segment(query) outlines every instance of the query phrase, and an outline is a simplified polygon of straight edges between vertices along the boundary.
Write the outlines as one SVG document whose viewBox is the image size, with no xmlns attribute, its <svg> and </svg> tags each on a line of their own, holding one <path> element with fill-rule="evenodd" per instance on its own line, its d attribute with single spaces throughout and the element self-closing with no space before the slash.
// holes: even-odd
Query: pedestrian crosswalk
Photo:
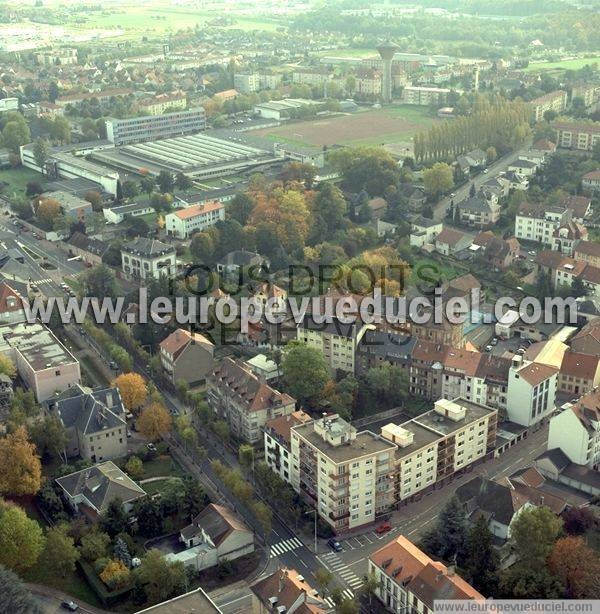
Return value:
<svg viewBox="0 0 600 614">
<path fill-rule="evenodd" d="M 38 284 L 53 283 L 53 279 L 51 278 L 46 278 L 42 279 L 34 280 L 33 283 Z"/>
<path fill-rule="evenodd" d="M 294 550 L 303 546 L 304 544 L 296 537 L 294 537 L 289 539 L 281 541 L 277 543 L 270 546 L 270 558 L 273 558 L 286 552 Z"/>
<path fill-rule="evenodd" d="M 350 588 L 355 590 L 359 588 L 363 585 L 363 580 L 356 575 L 342 560 L 337 554 L 332 552 L 319 556 L 319 560 L 331 571 L 338 575 Z M 352 590 L 347 589 L 343 591 L 346 596 L 352 598 L 354 595 Z"/>
</svg>

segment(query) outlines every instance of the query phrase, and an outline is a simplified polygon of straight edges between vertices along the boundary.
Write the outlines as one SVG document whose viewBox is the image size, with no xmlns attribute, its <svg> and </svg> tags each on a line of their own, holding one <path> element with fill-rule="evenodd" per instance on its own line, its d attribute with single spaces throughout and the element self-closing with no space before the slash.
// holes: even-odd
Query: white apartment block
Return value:
<svg viewBox="0 0 600 614">
<path fill-rule="evenodd" d="M 374 522 L 378 517 L 402 503 L 411 501 L 434 488 L 435 484 L 447 482 L 456 472 L 484 459 L 494 452 L 498 410 L 462 399 L 448 400 L 443 399 L 436 402 L 433 409 L 401 425 L 391 423 L 381 428 L 380 436 L 368 431 L 359 432 L 336 414 L 290 428 L 289 481 L 293 488 L 317 509 L 320 516 L 337 533 L 343 533 Z M 266 456 L 278 452 L 270 432 Z M 280 451 L 280 458 L 287 460 L 284 447 Z M 280 466 L 276 471 L 281 475 Z"/>
<path fill-rule="evenodd" d="M 374 522 L 379 515 L 390 509 L 393 502 L 393 484 L 394 456 L 396 445 L 368 431 L 359 432 L 336 414 L 291 428 L 291 451 L 290 482 L 294 489 L 313 505 L 323 520 L 329 524 L 336 533 L 347 531 Z"/>
<path fill-rule="evenodd" d="M 545 111 L 553 111 L 560 115 L 566 108 L 568 96 L 566 91 L 559 90 L 548 93 L 531 101 L 534 119 L 537 122 L 543 120 Z"/>
<path fill-rule="evenodd" d="M 168 234 L 181 239 L 186 239 L 195 233 L 201 231 L 214 225 L 225 218 L 225 206 L 219 202 L 215 201 L 200 204 L 176 211 L 165 216 L 165 228 Z"/>
<path fill-rule="evenodd" d="M 424 106 L 428 106 L 432 104 L 438 104 L 443 107 L 446 104 L 450 90 L 446 88 L 411 86 L 407 86 L 403 88 L 402 101 L 406 104 L 410 104 Z"/>
<path fill-rule="evenodd" d="M 557 134 L 557 145 L 562 148 L 591 151 L 596 143 L 600 140 L 600 122 L 580 122 L 574 121 L 572 122 L 556 122 L 552 124 Z"/>
<path fill-rule="evenodd" d="M 596 388 L 581 397 L 573 403 L 566 403 L 563 407 L 563 411 L 551 419 L 548 440 L 548 451 L 559 447 L 570 461 L 579 465 L 584 465 L 595 470 L 600 469 L 600 389 Z"/>
<path fill-rule="evenodd" d="M 507 401 L 507 415 L 509 420 L 524 426 L 531 426 L 548 417 L 554 411 L 558 377 L 558 369 L 554 367 L 543 364 L 527 361 L 523 361 L 522 357 L 515 355 L 509 373 Z"/>
<path fill-rule="evenodd" d="M 260 77 L 258 73 L 235 73 L 233 84 L 235 89 L 239 92 L 245 94 L 257 92 L 260 88 Z"/>
<path fill-rule="evenodd" d="M 515 219 L 515 238 L 520 239 L 538 242 L 551 247 L 554 241 L 553 237 L 555 230 L 568 221 L 570 221 L 571 215 L 569 210 L 563 206 L 547 207 L 535 204 L 525 203 L 520 207 Z"/>
</svg>

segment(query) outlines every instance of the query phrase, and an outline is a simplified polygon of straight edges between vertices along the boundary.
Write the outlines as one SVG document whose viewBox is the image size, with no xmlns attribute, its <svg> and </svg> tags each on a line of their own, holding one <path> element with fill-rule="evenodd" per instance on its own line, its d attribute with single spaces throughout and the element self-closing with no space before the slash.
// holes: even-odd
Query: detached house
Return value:
<svg viewBox="0 0 600 614">
<path fill-rule="evenodd" d="M 495 196 L 489 200 L 480 194 L 461 202 L 457 204 L 459 218 L 462 224 L 475 228 L 485 228 L 494 224 L 498 221 L 500 214 L 500 207 Z"/>
<path fill-rule="evenodd" d="M 118 388 L 108 388 L 96 390 L 77 385 L 61 393 L 58 397 L 46 402 L 48 413 L 57 416 L 65 428 L 69 437 L 66 452 L 69 457 L 78 456 L 96 462 L 127 456 L 127 427 L 124 408 Z"/>
<path fill-rule="evenodd" d="M 212 371 L 214 364 L 213 356 L 214 344 L 202 335 L 181 328 L 176 330 L 160 343 L 160 358 L 163 369 L 170 381 L 175 384 L 179 381 L 185 381 L 188 385 L 193 386 L 204 382 L 208 374 Z"/>
<path fill-rule="evenodd" d="M 252 444 L 256 443 L 262 439 L 262 429 L 267 421 L 278 416 L 290 414 L 295 410 L 295 400 L 291 397 L 272 388 L 265 383 L 246 366 L 228 357 L 224 359 L 222 363 L 214 369 L 207 379 L 207 401 L 217 417 L 227 420 L 233 434 L 240 439 Z"/>
<path fill-rule="evenodd" d="M 170 277 L 176 273 L 176 251 L 174 247 L 153 239 L 139 237 L 121 247 L 122 265 L 122 270 L 128 278 L 143 280 L 154 278 L 164 275 Z"/>
<path fill-rule="evenodd" d="M 594 193 L 600 191 L 600 170 L 596 170 L 586 173 L 582 178 L 582 188 L 588 193 Z"/>
<path fill-rule="evenodd" d="M 204 508 L 193 520 L 190 524 L 183 528 L 180 533 L 180 541 L 185 548 L 181 551 L 167 554 L 166 559 L 172 562 L 178 561 L 198 571 L 216 566 L 221 562 L 233 560 L 254 552 L 254 534 L 231 510 L 224 506 L 211 503 Z"/>
<path fill-rule="evenodd" d="M 469 247 L 472 242 L 471 236 L 459 230 L 445 226 L 442 231 L 435 237 L 435 245 L 436 251 L 444 255 L 453 255 L 460 251 Z"/>
</svg>

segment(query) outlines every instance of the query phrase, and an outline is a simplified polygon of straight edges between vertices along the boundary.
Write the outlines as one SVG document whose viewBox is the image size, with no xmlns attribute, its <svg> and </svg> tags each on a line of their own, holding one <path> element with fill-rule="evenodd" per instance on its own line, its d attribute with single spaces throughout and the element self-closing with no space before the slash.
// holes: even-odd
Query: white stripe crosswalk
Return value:
<svg viewBox="0 0 600 614">
<path fill-rule="evenodd" d="M 350 588 L 355 590 L 363 585 L 363 581 L 347 566 L 337 554 L 333 553 L 328 553 L 318 557 L 321 561 L 329 570 L 334 572 L 342 578 L 342 579 Z M 349 597 L 353 597 L 352 591 L 349 591 Z"/>
<path fill-rule="evenodd" d="M 286 552 L 294 550 L 303 546 L 304 544 L 296 537 L 295 537 L 277 543 L 270 546 L 270 558 L 273 558 Z"/>
</svg>

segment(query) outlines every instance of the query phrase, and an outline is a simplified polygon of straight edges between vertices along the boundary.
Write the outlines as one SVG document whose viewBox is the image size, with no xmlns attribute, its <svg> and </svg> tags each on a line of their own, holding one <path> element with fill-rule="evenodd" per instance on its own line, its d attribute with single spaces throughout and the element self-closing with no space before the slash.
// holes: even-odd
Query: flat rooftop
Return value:
<svg viewBox="0 0 600 614">
<path fill-rule="evenodd" d="M 484 418 L 495 412 L 494 409 L 471 402 L 461 398 L 454 401 L 466 410 L 465 416 L 462 420 L 455 421 L 439 413 L 433 409 L 426 412 L 413 419 L 410 423 L 417 423 L 440 434 L 445 437 L 461 429 L 466 425 Z M 411 429 L 413 427 L 404 425 L 403 427 Z"/>
<path fill-rule="evenodd" d="M 353 441 L 336 446 L 333 446 L 322 439 L 320 435 L 314 431 L 314 422 L 312 422 L 292 428 L 295 431 L 336 464 L 347 462 L 359 457 L 366 455 L 379 453 L 388 450 L 392 451 L 397 446 L 390 442 L 369 431 L 364 431 L 357 433 L 356 437 Z"/>
<path fill-rule="evenodd" d="M 122 146 L 95 152 L 92 157 L 100 163 L 138 173 L 143 169 L 156 175 L 162 170 L 168 170 L 172 172 L 181 172 L 191 175 L 206 175 L 209 170 L 211 176 L 217 176 L 219 170 L 226 171 L 231 169 L 242 170 L 249 167 L 275 160 L 274 154 L 270 151 L 250 146 L 237 140 L 228 140 L 202 134 L 155 140 L 150 142 Z"/>
<path fill-rule="evenodd" d="M 77 362 L 76 358 L 63 346 L 50 330 L 40 323 L 31 324 L 24 322 L 0 327 L 0 353 L 13 349 L 19 352 L 35 371 L 39 371 L 49 368 Z"/>
</svg>

